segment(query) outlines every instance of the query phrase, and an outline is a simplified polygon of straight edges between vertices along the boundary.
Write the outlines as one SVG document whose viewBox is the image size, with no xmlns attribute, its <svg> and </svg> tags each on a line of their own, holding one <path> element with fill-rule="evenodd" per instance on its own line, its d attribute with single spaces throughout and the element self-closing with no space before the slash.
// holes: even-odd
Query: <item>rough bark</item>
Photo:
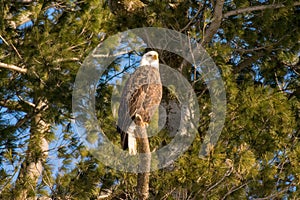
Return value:
<svg viewBox="0 0 300 200">
<path fill-rule="evenodd" d="M 148 137 L 147 136 L 147 132 L 145 127 L 138 126 L 136 130 L 138 152 L 140 156 L 139 167 L 139 171 L 137 179 L 137 191 L 138 199 L 140 200 L 144 200 L 149 198 L 149 179 L 150 173 L 151 155 Z"/>
<path fill-rule="evenodd" d="M 224 2 L 224 0 L 217 0 L 214 8 L 213 19 L 213 20 L 205 32 L 202 43 L 203 46 L 207 45 L 212 39 L 215 33 L 216 33 L 220 26 L 222 21 L 222 13 Z"/>
<path fill-rule="evenodd" d="M 35 194 L 36 188 L 38 181 L 42 174 L 43 164 L 48 156 L 49 146 L 48 142 L 45 138 L 46 133 L 50 131 L 50 124 L 44 120 L 43 116 L 43 112 L 48 108 L 48 102 L 44 99 L 46 98 L 36 97 L 33 103 L 20 99 L 20 101 L 16 101 L 4 100 L 0 101 L 0 105 L 4 106 L 12 110 L 17 110 L 26 112 L 27 114 L 25 117 L 17 122 L 16 127 L 20 127 L 24 121 L 31 120 L 30 137 L 28 146 L 25 158 L 22 164 L 16 183 L 13 193 L 14 193 L 13 199 L 18 200 L 35 200 L 38 198 Z M 14 65 L 4 63 L 0 63 L 0 68 L 2 68 L 13 71 L 25 74 L 28 72 L 26 68 L 19 67 Z"/>
<path fill-rule="evenodd" d="M 17 192 L 14 199 L 19 200 L 35 200 L 38 198 L 35 194 L 36 187 L 39 179 L 42 173 L 43 168 L 43 164 L 48 155 L 49 146 L 48 148 L 48 142 L 45 138 L 45 134 L 49 131 L 50 127 L 49 123 L 45 122 L 42 116 L 42 112 L 47 108 L 47 104 L 45 100 L 40 100 L 36 104 L 36 108 L 34 112 L 36 113 L 32 119 L 31 124 L 30 135 L 30 139 L 24 162 L 22 164 L 19 175 L 17 179 L 15 191 Z"/>
</svg>

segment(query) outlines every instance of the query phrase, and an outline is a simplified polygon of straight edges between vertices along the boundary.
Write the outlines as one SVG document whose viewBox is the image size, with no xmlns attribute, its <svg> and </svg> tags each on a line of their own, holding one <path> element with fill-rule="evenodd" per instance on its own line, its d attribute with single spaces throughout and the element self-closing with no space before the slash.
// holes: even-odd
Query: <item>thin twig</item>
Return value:
<svg viewBox="0 0 300 200">
<path fill-rule="evenodd" d="M 274 72 L 276 82 L 278 87 L 280 91 L 283 91 L 283 89 L 280 83 L 279 82 L 276 71 L 275 74 Z"/>
<path fill-rule="evenodd" d="M 182 32 L 186 30 L 198 16 L 201 12 L 202 11 L 201 7 L 203 6 L 202 3 L 199 3 L 198 11 L 197 12 L 193 17 L 184 28 L 183 28 L 179 31 Z"/>
<path fill-rule="evenodd" d="M 8 42 L 0 35 L 0 39 L 8 46 L 9 46 Z"/>
<path fill-rule="evenodd" d="M 221 200 L 225 200 L 227 197 L 229 195 L 238 190 L 242 188 L 248 184 L 250 183 L 248 182 L 245 183 L 237 187 L 233 187 L 225 194 Z"/>
<path fill-rule="evenodd" d="M 10 42 L 10 44 L 20 59 L 24 59 L 22 57 L 15 46 L 14 47 L 13 43 Z"/>
</svg>

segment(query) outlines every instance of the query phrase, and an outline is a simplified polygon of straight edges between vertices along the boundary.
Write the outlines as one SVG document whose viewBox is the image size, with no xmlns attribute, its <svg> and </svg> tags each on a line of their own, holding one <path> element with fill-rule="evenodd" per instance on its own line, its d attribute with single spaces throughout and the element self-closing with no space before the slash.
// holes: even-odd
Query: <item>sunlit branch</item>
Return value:
<svg viewBox="0 0 300 200">
<path fill-rule="evenodd" d="M 270 5 L 266 5 L 256 6 L 244 8 L 239 9 L 230 11 L 224 14 L 223 16 L 224 18 L 228 18 L 228 17 L 240 14 L 253 12 L 254 11 L 259 11 L 269 9 L 276 9 L 286 7 L 285 5 L 281 4 L 274 4 Z M 295 6 L 299 6 L 300 4 L 300 2 L 296 2 L 292 5 Z"/>
<path fill-rule="evenodd" d="M 19 67 L 14 65 L 3 63 L 0 62 L 0 68 L 3 68 L 8 69 L 14 71 L 20 72 L 21 73 L 27 73 L 27 69 Z"/>
<path fill-rule="evenodd" d="M 68 62 L 74 61 L 78 61 L 81 59 L 74 57 L 73 58 L 69 58 L 65 59 L 64 58 L 55 60 L 54 63 Z"/>
</svg>

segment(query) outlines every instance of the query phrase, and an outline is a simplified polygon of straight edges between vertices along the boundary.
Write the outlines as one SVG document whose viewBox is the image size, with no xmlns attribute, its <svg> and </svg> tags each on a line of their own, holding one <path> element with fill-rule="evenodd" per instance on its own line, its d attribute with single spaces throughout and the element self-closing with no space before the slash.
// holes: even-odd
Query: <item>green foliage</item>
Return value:
<svg viewBox="0 0 300 200">
<path fill-rule="evenodd" d="M 18 181 L 34 184 L 19 175 L 20 166 L 42 158 L 44 153 L 37 144 L 44 137 L 50 144 L 48 157 L 42 160 L 43 170 L 34 190 L 28 191 L 31 196 L 48 196 L 54 199 L 96 199 L 108 193 L 110 199 L 136 199 L 136 174 L 125 173 L 114 170 L 97 161 L 84 146 L 72 125 L 72 92 L 77 71 L 85 58 L 103 39 L 122 31 L 133 28 L 150 26 L 167 28 L 179 31 L 195 38 L 197 42 L 202 42 L 207 31 L 215 21 L 213 1 L 135 1 L 146 6 L 129 9 L 109 7 L 111 1 L 88 0 L 84 1 L 41 1 L 33 3 L 20 3 L 0 0 L 0 62 L 14 65 L 27 70 L 26 74 L 0 67 L 0 199 L 12 199 L 22 189 L 23 185 L 18 185 Z M 194 88 L 201 111 L 201 117 L 198 127 L 198 134 L 189 149 L 178 159 L 165 168 L 150 173 L 150 199 L 252 199 L 256 198 L 275 199 L 297 199 L 300 195 L 300 171 L 299 167 L 300 155 L 300 107 L 299 52 L 300 48 L 299 7 L 294 6 L 295 1 L 274 1 L 286 7 L 263 9 L 224 17 L 213 38 L 205 47 L 219 68 L 225 85 L 227 102 L 226 122 L 219 140 L 206 157 L 200 159 L 198 155 L 212 115 L 209 92 L 201 73 L 193 66 L 187 64 L 181 71 Z M 121 57 L 111 64 L 100 80 L 95 93 L 97 119 L 106 136 L 117 146 L 120 142 L 120 136 L 116 134 L 115 119 L 116 110 L 111 109 L 112 96 L 117 78 L 113 79 L 115 74 L 123 75 L 125 57 Z M 270 5 L 274 3 L 246 0 L 240 1 L 225 1 L 223 8 L 223 15 L 231 11 L 257 6 Z M 150 139 L 151 150 L 157 149 L 169 143 L 173 138 L 166 126 L 161 132 Z M 177 68 L 183 59 L 170 53 L 161 51 L 160 56 L 169 66 Z M 40 127 L 36 121 L 38 117 L 51 127 L 44 133 L 38 131 Z M 163 93 L 166 101 L 175 98 L 171 88 Z M 43 102 L 47 105 L 43 110 L 31 105 Z M 88 135 L 88 141 L 95 141 L 98 133 Z M 84 124 L 88 130 L 94 130 L 93 124 Z M 125 0 L 123 6 L 129 6 L 131 1 Z M 109 45 L 114 45 L 119 41 L 112 41 Z"/>
</svg>

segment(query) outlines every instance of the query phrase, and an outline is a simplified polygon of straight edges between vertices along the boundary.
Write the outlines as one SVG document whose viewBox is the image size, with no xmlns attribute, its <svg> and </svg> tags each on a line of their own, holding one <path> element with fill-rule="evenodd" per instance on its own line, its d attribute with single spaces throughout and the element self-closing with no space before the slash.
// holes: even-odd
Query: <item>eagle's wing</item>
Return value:
<svg viewBox="0 0 300 200">
<path fill-rule="evenodd" d="M 127 132 L 129 127 L 134 120 L 138 114 L 144 122 L 149 123 L 151 120 L 151 118 L 157 108 L 158 107 L 162 97 L 162 88 L 160 76 L 158 69 L 152 67 L 146 66 L 142 66 L 137 69 L 130 77 L 124 87 L 122 95 L 119 109 L 118 114 L 118 130 L 121 134 L 121 141 L 123 149 L 126 149 L 128 146 L 128 136 Z"/>
</svg>

